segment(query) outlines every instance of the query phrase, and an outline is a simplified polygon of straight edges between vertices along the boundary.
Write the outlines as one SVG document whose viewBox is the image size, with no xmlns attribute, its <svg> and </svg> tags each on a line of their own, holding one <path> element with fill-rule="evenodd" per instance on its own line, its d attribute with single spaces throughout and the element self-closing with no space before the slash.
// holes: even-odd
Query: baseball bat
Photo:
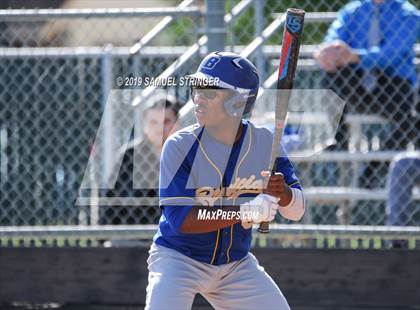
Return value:
<svg viewBox="0 0 420 310">
<path fill-rule="evenodd" d="M 286 20 L 283 35 L 279 69 L 278 73 L 277 88 L 279 90 L 291 90 L 293 86 L 299 53 L 300 41 L 303 28 L 305 11 L 301 9 L 289 8 L 286 13 Z M 275 106 L 275 122 L 274 135 L 270 160 L 269 170 L 272 176 L 276 173 L 277 161 L 282 156 L 280 148 L 280 142 L 283 135 L 290 97 L 290 91 L 278 91 Z M 269 222 L 262 222 L 257 230 L 261 233 L 269 233 Z"/>
</svg>

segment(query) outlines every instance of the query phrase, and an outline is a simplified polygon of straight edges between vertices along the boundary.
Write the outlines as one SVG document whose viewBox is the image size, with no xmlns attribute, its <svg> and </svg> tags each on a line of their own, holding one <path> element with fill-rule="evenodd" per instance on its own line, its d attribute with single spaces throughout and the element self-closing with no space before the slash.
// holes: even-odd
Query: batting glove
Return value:
<svg viewBox="0 0 420 310">
<path fill-rule="evenodd" d="M 276 214 L 278 206 L 278 198 L 272 196 L 267 194 L 260 194 L 250 201 L 240 205 L 240 209 L 242 217 L 242 221 L 248 224 L 248 226 L 250 222 L 256 223 L 265 222 L 271 222 L 274 218 Z"/>
</svg>

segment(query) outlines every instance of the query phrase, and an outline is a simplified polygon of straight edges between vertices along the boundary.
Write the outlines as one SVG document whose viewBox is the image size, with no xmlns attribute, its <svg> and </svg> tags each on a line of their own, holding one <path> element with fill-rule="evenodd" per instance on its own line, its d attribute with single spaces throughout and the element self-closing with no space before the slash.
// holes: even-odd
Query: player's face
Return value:
<svg viewBox="0 0 420 310">
<path fill-rule="evenodd" d="M 230 94 L 227 90 L 215 89 L 206 89 L 194 88 L 191 95 L 193 101 L 195 105 L 195 114 L 198 122 L 201 126 L 205 126 L 210 129 L 213 126 L 217 126 L 224 122 L 232 121 L 231 117 L 227 114 L 224 107 L 224 102 L 229 98 Z"/>
</svg>

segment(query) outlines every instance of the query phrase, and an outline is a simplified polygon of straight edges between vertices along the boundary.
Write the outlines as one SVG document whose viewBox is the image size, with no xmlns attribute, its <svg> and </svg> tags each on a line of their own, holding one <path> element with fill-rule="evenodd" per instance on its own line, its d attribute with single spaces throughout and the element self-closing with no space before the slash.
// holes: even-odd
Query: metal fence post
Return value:
<svg viewBox="0 0 420 310">
<path fill-rule="evenodd" d="M 254 0 L 255 14 L 255 32 L 257 36 L 261 35 L 264 29 L 265 23 L 264 12 L 265 0 L 256 0 L 255 2 Z M 263 53 L 262 46 L 260 46 L 256 51 L 256 64 L 258 71 L 260 75 L 260 80 L 261 82 L 265 80 L 266 76 L 266 69 L 265 58 Z"/>
<path fill-rule="evenodd" d="M 8 175 L 8 157 L 6 149 L 9 142 L 8 141 L 8 135 L 7 130 L 3 125 L 0 129 L 0 184 L 4 183 L 6 179 L 7 181 Z"/>
<path fill-rule="evenodd" d="M 103 169 L 98 167 L 94 168 L 102 170 L 100 183 L 107 184 L 107 179 L 110 175 L 112 168 L 114 156 L 113 151 L 114 150 L 113 119 L 112 102 L 109 97 L 112 90 L 113 84 L 112 79 L 113 75 L 112 62 L 112 45 L 107 45 L 104 49 L 104 53 L 102 57 L 101 67 L 102 99 L 102 109 L 104 113 L 102 120 L 104 128 L 103 135 L 101 138 L 101 142 L 103 149 L 101 150 L 103 155 L 101 164 Z M 98 203 L 92 200 L 90 214 L 90 222 L 92 226 L 98 224 L 99 214 Z"/>
<path fill-rule="evenodd" d="M 223 51 L 225 48 L 226 31 L 224 18 L 225 12 L 225 0 L 206 0 L 205 25 L 205 31 L 208 39 L 207 44 L 208 53 L 215 51 Z"/>
</svg>

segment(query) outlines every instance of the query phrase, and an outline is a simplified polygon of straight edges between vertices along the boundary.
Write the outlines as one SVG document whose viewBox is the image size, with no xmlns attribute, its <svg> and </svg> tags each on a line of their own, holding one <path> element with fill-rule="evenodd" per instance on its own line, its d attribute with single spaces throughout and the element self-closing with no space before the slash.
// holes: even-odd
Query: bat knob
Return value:
<svg viewBox="0 0 420 310">
<path fill-rule="evenodd" d="M 269 226 L 269 222 L 261 222 L 258 228 L 257 227 L 257 231 L 261 233 L 265 233 L 265 234 L 270 232 Z"/>
</svg>

